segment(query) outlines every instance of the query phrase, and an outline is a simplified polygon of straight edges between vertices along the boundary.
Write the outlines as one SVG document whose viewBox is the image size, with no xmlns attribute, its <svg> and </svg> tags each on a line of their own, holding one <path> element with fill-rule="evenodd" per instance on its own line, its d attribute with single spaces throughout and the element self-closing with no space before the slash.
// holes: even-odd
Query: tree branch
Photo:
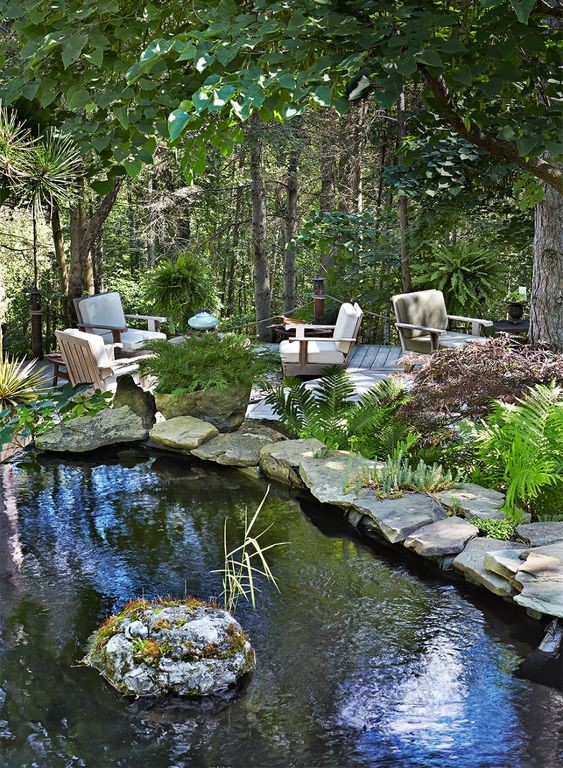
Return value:
<svg viewBox="0 0 563 768">
<path fill-rule="evenodd" d="M 548 16 L 561 19 L 563 16 L 563 7 L 561 4 L 560 0 L 550 0 L 556 4 L 551 5 L 548 0 L 538 0 L 538 1 L 532 12 L 541 14 L 543 16 Z"/>
<path fill-rule="evenodd" d="M 554 188 L 563 195 L 563 171 L 540 157 L 524 158 L 518 152 L 516 145 L 512 142 L 498 139 L 484 132 L 473 124 L 467 128 L 457 106 L 452 98 L 442 77 L 436 77 L 429 72 L 426 66 L 418 64 L 418 68 L 440 106 L 442 114 L 455 131 L 472 143 L 491 154 L 516 164 Z"/>
<path fill-rule="evenodd" d="M 89 222 L 85 229 L 84 236 L 80 245 L 81 252 L 86 255 L 90 252 L 100 233 L 102 227 L 114 204 L 120 189 L 122 181 L 118 179 L 115 183 L 113 188 L 105 195 Z"/>
</svg>

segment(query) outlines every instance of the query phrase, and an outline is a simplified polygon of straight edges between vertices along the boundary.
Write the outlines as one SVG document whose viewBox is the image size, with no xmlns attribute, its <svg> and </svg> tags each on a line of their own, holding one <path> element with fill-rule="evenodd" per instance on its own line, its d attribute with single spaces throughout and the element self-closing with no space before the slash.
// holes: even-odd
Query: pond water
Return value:
<svg viewBox="0 0 563 768">
<path fill-rule="evenodd" d="M 264 526 L 274 523 L 265 539 L 291 542 L 271 552 L 271 564 L 282 592 L 263 584 L 256 610 L 242 604 L 237 614 L 256 647 L 258 666 L 246 689 L 235 701 L 209 705 L 172 700 L 160 703 L 121 698 L 93 671 L 77 665 L 89 634 L 104 618 L 131 597 L 193 594 L 206 599 L 220 593 L 220 575 L 209 572 L 221 566 L 223 518 L 228 517 L 233 541 L 239 541 L 245 507 L 252 511 L 261 500 L 265 487 L 236 473 L 211 471 L 174 458 L 124 452 L 117 458 L 86 462 L 44 460 L 40 465 L 30 456 L 16 464 L 0 467 L 4 501 L 0 529 L 0 767 L 5 768 L 292 768 L 403 767 L 514 768 L 559 766 L 563 761 L 563 695 L 556 690 L 516 678 L 513 671 L 542 635 L 538 627 L 498 601 L 480 602 L 468 587 L 449 584 L 359 540 L 332 511 L 315 507 L 304 509 L 281 489 L 272 488 L 261 517 Z"/>
</svg>

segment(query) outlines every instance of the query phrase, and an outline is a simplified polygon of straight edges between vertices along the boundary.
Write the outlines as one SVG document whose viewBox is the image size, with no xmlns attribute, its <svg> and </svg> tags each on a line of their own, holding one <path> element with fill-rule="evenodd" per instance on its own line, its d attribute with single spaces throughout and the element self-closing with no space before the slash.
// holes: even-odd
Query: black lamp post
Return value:
<svg viewBox="0 0 563 768">
<path fill-rule="evenodd" d="M 42 326 L 41 294 L 36 284 L 32 288 L 30 294 L 31 320 L 32 346 L 32 351 L 33 357 L 41 359 L 43 355 Z"/>
<path fill-rule="evenodd" d="M 325 309 L 325 305 L 324 284 L 325 280 L 323 276 L 317 275 L 314 280 L 313 285 L 314 322 L 314 324 L 322 324 L 324 319 Z"/>
</svg>

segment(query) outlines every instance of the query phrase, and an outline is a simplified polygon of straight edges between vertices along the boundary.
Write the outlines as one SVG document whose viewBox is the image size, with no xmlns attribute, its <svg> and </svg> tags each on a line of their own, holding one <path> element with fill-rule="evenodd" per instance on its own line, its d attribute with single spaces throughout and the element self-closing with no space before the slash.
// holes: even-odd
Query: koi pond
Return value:
<svg viewBox="0 0 563 768">
<path fill-rule="evenodd" d="M 104 618 L 135 596 L 193 595 L 206 599 L 220 596 L 222 576 L 211 571 L 222 567 L 224 518 L 228 518 L 233 544 L 241 540 L 245 506 L 251 513 L 262 499 L 266 486 L 237 472 L 220 471 L 182 459 L 130 451 L 88 460 L 36 459 L 30 454 L 0 469 L 3 503 L 0 507 L 0 767 L 5 768 L 333 768 L 389 766 L 404 768 L 519 768 L 560 765 L 563 761 L 563 693 L 518 677 L 514 671 L 541 639 L 543 627 L 498 600 L 478 598 L 468 585 L 444 582 L 436 573 L 361 541 L 335 512 L 292 499 L 286 490 L 272 487 L 257 529 L 272 525 L 263 543 L 290 542 L 268 553 L 281 591 L 262 583 L 256 609 L 240 602 L 237 615 L 257 651 L 257 669 L 234 700 L 202 701 L 126 699 L 118 694 L 93 670 L 79 665 L 88 636 Z"/>
</svg>

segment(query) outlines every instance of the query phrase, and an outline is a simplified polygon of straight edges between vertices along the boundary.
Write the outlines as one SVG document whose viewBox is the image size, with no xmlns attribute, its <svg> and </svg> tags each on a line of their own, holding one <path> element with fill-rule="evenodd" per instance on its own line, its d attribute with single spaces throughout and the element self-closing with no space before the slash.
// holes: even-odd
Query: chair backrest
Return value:
<svg viewBox="0 0 563 768">
<path fill-rule="evenodd" d="M 448 329 L 448 317 L 443 293 L 435 289 L 426 290 L 395 295 L 392 300 L 397 322 L 424 326 L 444 330 Z M 405 338 L 412 338 L 429 335 L 424 331 L 407 329 L 400 329 Z"/>
<path fill-rule="evenodd" d="M 66 329 L 62 331 L 55 331 L 60 351 L 67 369 L 70 382 L 73 386 L 82 383 L 92 383 L 95 387 L 104 390 L 104 375 L 106 371 L 111 375 L 110 361 L 102 338 L 94 334 L 82 332 L 75 329 Z"/>
<path fill-rule="evenodd" d="M 75 299 L 75 309 L 79 323 L 93 326 L 97 322 L 101 324 L 109 325 L 125 329 L 127 325 L 119 293 L 115 292 L 109 292 Z M 106 329 L 94 327 L 93 330 L 100 335 L 107 333 Z"/>
<path fill-rule="evenodd" d="M 346 302 L 341 305 L 336 322 L 333 335 L 335 339 L 342 338 L 356 338 L 358 333 L 363 314 L 360 308 L 357 304 L 353 305 Z M 346 353 L 350 350 L 353 342 L 340 342 L 336 341 L 336 346 L 340 352 Z"/>
</svg>

